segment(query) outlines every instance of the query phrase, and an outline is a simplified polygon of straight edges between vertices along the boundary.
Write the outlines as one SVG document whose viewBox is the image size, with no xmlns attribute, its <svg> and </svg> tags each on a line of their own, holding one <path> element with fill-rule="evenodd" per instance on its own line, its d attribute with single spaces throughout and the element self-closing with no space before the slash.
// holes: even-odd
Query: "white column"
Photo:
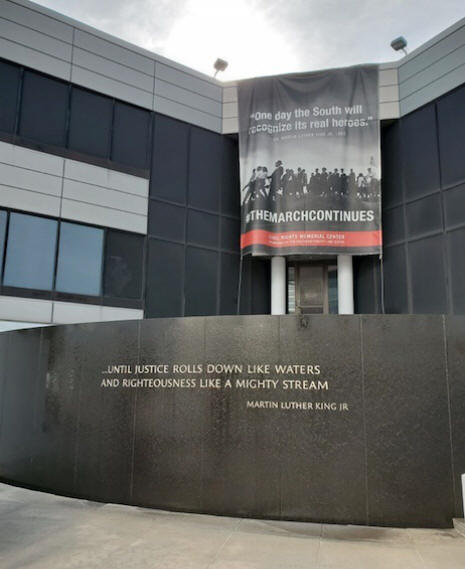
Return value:
<svg viewBox="0 0 465 569">
<path fill-rule="evenodd" d="M 465 474 L 462 474 L 462 500 L 463 504 L 464 518 L 465 516 Z"/>
<path fill-rule="evenodd" d="M 271 258 L 271 315 L 277 315 L 286 314 L 286 262 L 285 257 L 280 257 L 276 256 Z"/>
<path fill-rule="evenodd" d="M 337 261 L 338 305 L 338 310 L 339 314 L 354 314 L 353 276 L 352 256 L 348 255 L 338 255 Z"/>
</svg>

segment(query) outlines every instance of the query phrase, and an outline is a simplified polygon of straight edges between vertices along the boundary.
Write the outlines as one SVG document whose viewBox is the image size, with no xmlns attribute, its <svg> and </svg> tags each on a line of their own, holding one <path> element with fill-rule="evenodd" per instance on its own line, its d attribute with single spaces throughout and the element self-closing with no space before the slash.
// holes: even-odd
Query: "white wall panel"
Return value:
<svg viewBox="0 0 465 569">
<path fill-rule="evenodd" d="M 459 86 L 465 83 L 465 61 L 463 65 L 457 68 L 433 82 L 407 96 L 403 97 L 400 102 L 400 110 L 402 116 L 420 107 Z"/>
<path fill-rule="evenodd" d="M 52 301 L 4 296 L 0 296 L 0 319 L 24 322 L 46 323 L 50 323 L 52 319 Z"/>
<path fill-rule="evenodd" d="M 15 330 L 25 329 L 38 327 L 47 326 L 47 324 L 43 323 L 21 322 L 14 321 L 0 320 L 0 332 Z"/>
<path fill-rule="evenodd" d="M 222 101 L 222 86 L 205 78 L 205 80 L 198 77 L 164 64 L 157 61 L 155 71 L 155 77 L 183 88 L 220 102 Z"/>
<path fill-rule="evenodd" d="M 65 80 L 70 80 L 71 72 L 71 64 L 64 61 L 43 53 L 37 50 L 0 37 L 0 53 L 2 58 L 27 66 L 31 68 Z"/>
<path fill-rule="evenodd" d="M 23 298 L 10 296 L 0 296 L 0 332 L 7 330 L 27 328 L 50 324 L 62 324 L 139 319 L 143 319 L 143 311 L 134 309 L 86 304 Z"/>
<path fill-rule="evenodd" d="M 233 118 L 238 117 L 238 103 L 239 102 L 235 101 L 233 102 L 223 103 L 223 117 L 224 119 L 229 118 Z"/>
<path fill-rule="evenodd" d="M 122 308 L 61 302 L 53 302 L 53 318 L 52 322 L 56 324 L 63 324 L 93 322 L 106 321 L 124 320 L 143 319 L 143 310 L 126 309 Z"/>
<path fill-rule="evenodd" d="M 70 62 L 72 47 L 70 43 L 67 43 L 8 20 L 4 19 L 0 17 L 0 37 L 7 39 L 34 49 L 57 58 Z M 0 11 L 0 16 L 3 15 Z"/>
<path fill-rule="evenodd" d="M 402 83 L 407 79 L 427 68 L 451 54 L 457 49 L 465 45 L 465 18 L 452 26 L 440 34 L 399 61 L 399 82 Z"/>
<path fill-rule="evenodd" d="M 101 311 L 99 305 L 89 305 L 60 302 L 53 302 L 53 310 L 52 323 L 59 324 L 80 323 L 100 321 Z"/>
<path fill-rule="evenodd" d="M 8 143 L 0 142 L 0 206 L 48 215 L 59 216 L 62 187 L 63 159 L 39 152 L 19 147 Z"/>
<path fill-rule="evenodd" d="M 77 65 L 115 80 L 132 86 L 145 91 L 152 93 L 154 80 L 153 75 L 148 75 L 128 67 L 99 56 L 79 48 L 75 47 L 73 53 L 73 65 Z"/>
<path fill-rule="evenodd" d="M 380 65 L 379 74 L 379 86 L 398 85 L 398 72 L 397 67 L 391 68 L 384 68 Z"/>
<path fill-rule="evenodd" d="M 234 83 L 234 85 L 228 85 L 223 88 L 223 103 L 237 102 L 237 87 Z"/>
<path fill-rule="evenodd" d="M 400 98 L 403 99 L 415 92 L 424 89 L 429 85 L 441 79 L 448 74 L 453 72 L 465 64 L 465 44 L 461 47 L 440 60 L 432 64 L 423 70 L 408 78 L 400 84 Z M 465 75 L 462 80 L 465 81 Z"/>
<path fill-rule="evenodd" d="M 63 172 L 63 158 L 14 145 L 0 141 L 0 162 L 16 166 L 20 166 L 32 170 L 58 176 L 62 176 Z"/>
<path fill-rule="evenodd" d="M 7 186 L 0 184 L 0 206 L 3 207 L 22 210 L 45 215 L 59 216 L 60 210 L 60 198 L 35 192 Z"/>
<path fill-rule="evenodd" d="M 147 234 L 147 216 L 117 210 L 104 207 L 63 198 L 61 206 L 61 216 L 65 219 L 73 220 L 102 226 L 111 227 L 143 234 Z"/>
<path fill-rule="evenodd" d="M 164 81 L 160 79 L 156 79 L 155 86 L 155 97 L 160 96 L 196 109 L 221 118 L 222 110 L 222 105 L 220 101 L 216 101 L 210 98 L 205 97 L 193 92 Z"/>
<path fill-rule="evenodd" d="M 149 180 L 77 161 L 53 156 L 45 153 L 19 147 L 11 144 L 0 142 L 0 206 L 49 215 L 104 226 L 146 234 L 147 224 Z"/>
<path fill-rule="evenodd" d="M 223 124 L 222 133 L 224 134 L 228 134 L 237 133 L 238 131 L 238 119 L 239 118 L 236 117 L 232 118 L 224 118 L 223 120 Z"/>
<path fill-rule="evenodd" d="M 147 198 L 149 190 L 149 182 L 147 179 L 138 177 L 108 169 L 68 159 L 66 159 L 64 174 L 65 178 L 109 188 Z"/>
<path fill-rule="evenodd" d="M 0 181 L 2 185 L 19 188 L 60 197 L 62 186 L 62 181 L 61 177 L 55 176 L 17 166 L 12 166 L 4 163 L 0 163 Z"/>
<path fill-rule="evenodd" d="M 63 185 L 63 199 L 70 199 L 100 206 L 138 214 L 143 216 L 147 216 L 148 202 L 147 198 L 136 196 L 115 190 L 72 180 L 65 179 Z"/>
<path fill-rule="evenodd" d="M 114 37 L 114 41 L 109 41 L 95 34 L 80 29 L 79 22 L 76 22 L 76 28 L 74 40 L 74 45 L 113 61 L 142 72 L 152 76 L 154 75 L 154 60 L 137 53 L 137 47 L 133 50 L 128 49 L 122 45 L 118 45 L 118 39 Z"/>
<path fill-rule="evenodd" d="M 150 109 L 152 105 L 153 94 L 129 85 L 75 65 L 73 64 L 71 80 L 74 83 L 130 103 Z"/>
<path fill-rule="evenodd" d="M 141 310 L 120 308 L 116 307 L 102 306 L 101 309 L 101 321 L 111 321 L 139 319 L 143 319 L 143 311 Z"/>
<path fill-rule="evenodd" d="M 393 102 L 381 103 L 379 107 L 379 119 L 382 120 L 391 119 L 400 117 L 400 106 L 398 101 Z"/>
<path fill-rule="evenodd" d="M 379 89 L 379 104 L 383 103 L 397 101 L 399 100 L 399 90 L 397 85 L 381 86 L 380 84 Z"/>
<path fill-rule="evenodd" d="M 35 9 L 33 4 L 28 3 L 24 6 L 18 1 L 0 0 L 1 12 L 2 17 L 22 24 L 40 32 L 69 43 L 72 43 L 73 30 L 72 26 L 63 22 L 56 18 L 40 13 L 40 7 L 35 5 L 39 9 Z"/>
<path fill-rule="evenodd" d="M 162 114 L 208 129 L 212 130 L 216 132 L 221 132 L 222 122 L 221 117 L 216 117 L 159 96 L 154 98 L 154 110 Z"/>
</svg>

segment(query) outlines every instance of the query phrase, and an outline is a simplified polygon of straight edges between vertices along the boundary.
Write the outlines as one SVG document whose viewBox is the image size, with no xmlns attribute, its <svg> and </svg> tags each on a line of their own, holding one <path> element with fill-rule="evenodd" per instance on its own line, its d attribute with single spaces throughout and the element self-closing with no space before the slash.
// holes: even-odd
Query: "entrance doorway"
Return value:
<svg viewBox="0 0 465 569">
<path fill-rule="evenodd" d="M 337 269 L 336 265 L 329 262 L 289 262 L 287 271 L 288 281 L 288 313 L 307 314 L 338 314 L 337 297 Z"/>
</svg>

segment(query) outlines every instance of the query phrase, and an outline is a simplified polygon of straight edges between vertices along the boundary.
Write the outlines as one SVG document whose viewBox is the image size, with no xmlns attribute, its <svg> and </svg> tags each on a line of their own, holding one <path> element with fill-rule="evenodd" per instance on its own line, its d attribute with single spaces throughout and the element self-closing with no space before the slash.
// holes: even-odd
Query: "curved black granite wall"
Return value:
<svg viewBox="0 0 465 569">
<path fill-rule="evenodd" d="M 423 316 L 237 316 L 226 317 L 163 319 L 50 327 L 0 334 L 0 479 L 21 485 L 88 499 L 196 512 L 285 519 L 383 525 L 448 527 L 454 516 L 462 516 L 460 474 L 465 471 L 465 317 Z M 207 364 L 237 364 L 241 369 L 208 371 Z M 306 367 L 281 369 L 275 366 L 297 364 Z M 138 368 L 162 364 L 168 368 Z M 176 371 L 174 365 L 191 367 Z"/>
</svg>

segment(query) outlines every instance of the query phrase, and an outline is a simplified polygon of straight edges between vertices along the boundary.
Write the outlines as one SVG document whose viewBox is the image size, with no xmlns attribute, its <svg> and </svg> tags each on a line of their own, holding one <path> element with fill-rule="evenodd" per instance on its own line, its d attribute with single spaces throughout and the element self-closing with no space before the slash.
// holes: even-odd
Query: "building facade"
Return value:
<svg viewBox="0 0 465 569">
<path fill-rule="evenodd" d="M 1 329 L 41 324 L 180 316 L 270 313 L 270 259 L 239 257 L 240 218 L 237 125 L 237 89 L 235 83 L 223 83 L 24 0 L 0 0 L 0 311 Z M 379 91 L 382 144 L 384 257 L 354 257 L 354 288 L 356 313 L 465 313 L 465 18 L 399 61 L 380 65 Z M 288 259 L 288 311 L 298 311 L 301 288 L 310 286 L 302 267 L 323 267 L 327 311 L 337 312 L 335 259 Z"/>
</svg>

